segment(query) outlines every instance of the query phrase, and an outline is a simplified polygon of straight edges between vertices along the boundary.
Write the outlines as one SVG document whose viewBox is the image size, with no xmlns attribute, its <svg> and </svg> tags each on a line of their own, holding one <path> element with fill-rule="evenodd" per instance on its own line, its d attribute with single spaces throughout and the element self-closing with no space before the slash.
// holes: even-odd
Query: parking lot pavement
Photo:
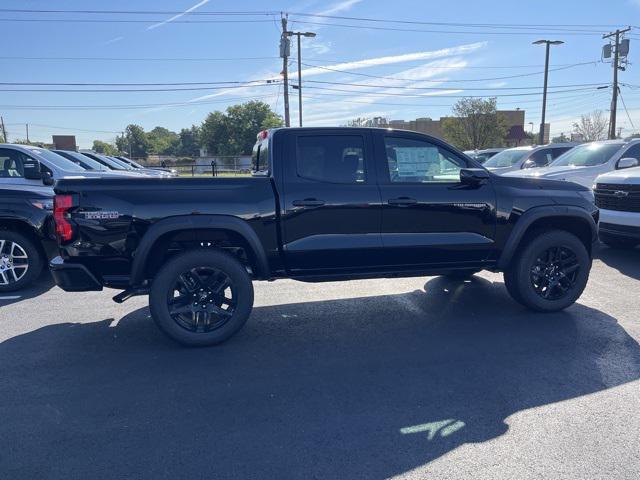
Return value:
<svg viewBox="0 0 640 480">
<path fill-rule="evenodd" d="M 640 468 L 640 296 L 640 251 L 624 252 L 601 249 L 587 290 L 578 304 L 559 314 L 533 314 L 509 300 L 500 275 L 484 273 L 463 284 L 438 277 L 303 285 L 292 281 L 256 284 L 256 307 L 245 329 L 221 347 L 186 350 L 163 337 L 149 318 L 145 298 L 135 298 L 121 306 L 110 301 L 111 292 L 64 294 L 43 278 L 36 288 L 0 302 L 0 479 L 229 478 L 472 478 L 637 479 Z"/>
</svg>

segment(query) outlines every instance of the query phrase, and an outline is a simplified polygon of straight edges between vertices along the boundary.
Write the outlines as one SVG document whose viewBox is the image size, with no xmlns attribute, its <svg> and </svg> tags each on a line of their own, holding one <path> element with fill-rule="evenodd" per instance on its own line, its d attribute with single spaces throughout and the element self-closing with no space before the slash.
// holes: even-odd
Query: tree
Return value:
<svg viewBox="0 0 640 480">
<path fill-rule="evenodd" d="M 562 132 L 560 135 L 552 138 L 551 143 L 563 143 L 570 142 L 570 138 L 568 137 Z"/>
<path fill-rule="evenodd" d="M 117 148 L 113 145 L 103 141 L 99 140 L 94 140 L 93 143 L 92 150 L 98 153 L 113 156 L 119 153 Z"/>
<path fill-rule="evenodd" d="M 158 126 L 145 134 L 149 145 L 149 153 L 161 155 L 175 155 L 179 146 L 180 140 L 178 134 L 163 127 Z"/>
<path fill-rule="evenodd" d="M 271 110 L 269 105 L 260 101 L 250 101 L 246 103 L 228 107 L 225 113 L 216 111 L 209 114 L 200 128 L 199 141 L 201 146 L 205 147 L 210 155 L 236 155 L 250 153 L 256 140 L 256 134 L 262 130 L 282 126 L 283 122 L 281 117 Z"/>
<path fill-rule="evenodd" d="M 573 124 L 574 130 L 576 134 L 580 135 L 585 142 L 601 140 L 606 140 L 609 127 L 609 123 L 608 120 L 601 110 L 596 110 L 586 115 L 581 115 L 580 121 Z"/>
<path fill-rule="evenodd" d="M 143 128 L 134 124 L 130 124 L 126 128 L 122 136 L 116 137 L 116 145 L 118 149 L 123 152 L 127 152 L 131 156 L 135 158 L 147 158 L 149 151 L 149 143 Z"/>
<path fill-rule="evenodd" d="M 193 124 L 190 128 L 182 128 L 179 134 L 179 143 L 176 154 L 180 156 L 195 157 L 199 155 L 199 127 Z"/>
<path fill-rule="evenodd" d="M 503 120 L 497 112 L 497 102 L 495 98 L 488 99 L 472 98 L 464 98 L 455 103 L 452 109 L 453 116 L 442 120 L 442 129 L 444 138 L 461 149 L 465 150 L 480 149 L 499 146 L 503 143 L 507 130 Z"/>
<path fill-rule="evenodd" d="M 377 127 L 386 126 L 389 124 L 389 120 L 384 117 L 358 117 L 354 119 L 349 121 L 348 121 L 346 126 L 351 127 Z"/>
</svg>

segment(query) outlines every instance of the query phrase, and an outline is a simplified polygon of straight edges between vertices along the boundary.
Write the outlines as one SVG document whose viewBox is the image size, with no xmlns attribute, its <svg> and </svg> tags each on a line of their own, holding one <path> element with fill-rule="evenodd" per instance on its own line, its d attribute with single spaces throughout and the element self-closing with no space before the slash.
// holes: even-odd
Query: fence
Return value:
<svg viewBox="0 0 640 480">
<path fill-rule="evenodd" d="M 141 163 L 150 168 L 170 168 L 176 170 L 180 176 L 239 176 L 249 175 L 251 170 L 251 157 L 244 155 L 242 156 L 218 156 L 214 157 L 176 158 L 166 157 L 159 161 L 155 161 L 137 160 Z"/>
</svg>

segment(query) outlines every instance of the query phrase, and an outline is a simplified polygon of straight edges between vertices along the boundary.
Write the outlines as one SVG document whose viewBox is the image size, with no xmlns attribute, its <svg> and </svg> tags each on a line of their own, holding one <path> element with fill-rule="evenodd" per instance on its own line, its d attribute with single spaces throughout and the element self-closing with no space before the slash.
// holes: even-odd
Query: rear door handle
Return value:
<svg viewBox="0 0 640 480">
<path fill-rule="evenodd" d="M 306 198 L 308 199 L 300 200 L 295 200 L 292 202 L 293 206 L 300 207 L 317 207 L 322 206 L 326 203 L 324 201 L 313 198 Z"/>
<path fill-rule="evenodd" d="M 388 202 L 389 205 L 403 206 L 407 206 L 412 205 L 417 203 L 417 200 L 412 198 L 406 197 L 401 197 L 397 198 L 389 199 Z"/>
</svg>

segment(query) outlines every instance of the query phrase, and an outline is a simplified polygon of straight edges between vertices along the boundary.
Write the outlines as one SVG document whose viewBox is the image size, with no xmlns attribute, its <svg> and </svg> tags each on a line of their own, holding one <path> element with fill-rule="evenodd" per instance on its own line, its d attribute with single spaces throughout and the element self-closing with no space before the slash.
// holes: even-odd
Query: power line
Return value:
<svg viewBox="0 0 640 480">
<path fill-rule="evenodd" d="M 626 105 L 621 92 L 619 92 L 619 95 L 624 108 L 628 119 L 633 129 L 635 129 L 635 126 L 632 120 Z"/>
<path fill-rule="evenodd" d="M 524 74 L 513 75 L 497 77 L 473 79 L 442 80 L 432 79 L 401 78 L 390 76 L 383 76 L 337 69 L 330 67 L 323 66 L 305 63 L 302 64 L 311 68 L 316 68 L 333 72 L 341 73 L 360 76 L 371 78 L 375 78 L 404 81 L 415 81 L 439 83 L 451 83 L 474 82 L 508 79 L 527 77 L 533 75 L 543 74 L 545 71 L 537 72 L 532 72 Z M 573 64 L 567 66 L 551 69 L 548 71 L 555 71 L 564 70 L 578 66 L 591 65 L 597 64 L 599 62 L 594 61 L 588 62 Z M 440 67 L 434 65 L 432 68 L 436 70 Z M 458 69 L 462 67 L 454 67 Z"/>
<path fill-rule="evenodd" d="M 95 130 L 73 127 L 68 127 L 56 126 L 44 124 L 33 123 L 29 122 L 29 126 L 31 126 L 46 128 L 66 130 L 72 130 L 81 132 L 94 133 L 110 133 L 119 134 L 122 132 L 118 131 Z M 14 122 L 16 123 L 8 123 L 5 125 L 24 125 L 24 123 L 20 123 Z"/>
<path fill-rule="evenodd" d="M 30 18 L 26 19 L 14 18 L 0 18 L 0 22 L 8 22 L 12 23 L 21 22 L 50 23 L 122 23 L 145 24 L 163 23 L 166 19 L 142 20 L 116 19 L 36 19 Z M 254 20 L 200 20 L 196 21 L 188 20 L 174 20 L 169 23 L 173 24 L 201 24 L 248 23 L 266 23 L 272 21 L 268 19 L 258 19 Z"/>
<path fill-rule="evenodd" d="M 123 89 L 61 89 L 54 88 L 38 89 L 0 89 L 0 92 L 24 92 L 35 93 L 39 92 L 56 93 L 121 93 L 144 92 L 165 92 L 188 91 L 205 91 L 226 89 L 249 88 L 278 85 L 277 81 L 272 83 L 245 85 L 214 86 L 206 87 L 186 87 L 164 88 L 141 88 L 133 89 L 129 88 Z"/>
<path fill-rule="evenodd" d="M 140 57 L 136 58 L 114 57 L 45 57 L 23 56 L 0 56 L 0 59 L 7 60 L 36 60 L 40 61 L 47 60 L 56 61 L 60 60 L 65 61 L 146 61 L 204 61 L 208 62 L 213 61 L 247 61 L 273 59 L 278 59 L 279 57 L 273 56 L 251 57 L 199 57 L 195 58 L 183 57 Z"/>
<path fill-rule="evenodd" d="M 382 85 L 341 82 L 337 82 L 314 80 L 306 80 L 310 83 L 336 85 L 343 85 L 357 87 L 371 88 L 394 89 L 421 90 L 436 91 L 445 90 L 451 90 L 453 87 L 422 87 L 406 85 L 402 86 L 396 85 Z M 481 91 L 492 90 L 496 90 L 500 91 L 505 90 L 536 90 L 540 88 L 539 86 L 533 86 L 529 87 L 464 87 L 464 90 L 477 90 Z M 577 84 L 557 85 L 548 88 L 561 88 L 584 87 L 591 87 L 602 86 L 602 83 L 586 83 L 582 84 Z M 424 80 L 415 79 L 411 81 L 420 82 Z M 367 92 L 359 92 L 363 94 Z"/>
</svg>

